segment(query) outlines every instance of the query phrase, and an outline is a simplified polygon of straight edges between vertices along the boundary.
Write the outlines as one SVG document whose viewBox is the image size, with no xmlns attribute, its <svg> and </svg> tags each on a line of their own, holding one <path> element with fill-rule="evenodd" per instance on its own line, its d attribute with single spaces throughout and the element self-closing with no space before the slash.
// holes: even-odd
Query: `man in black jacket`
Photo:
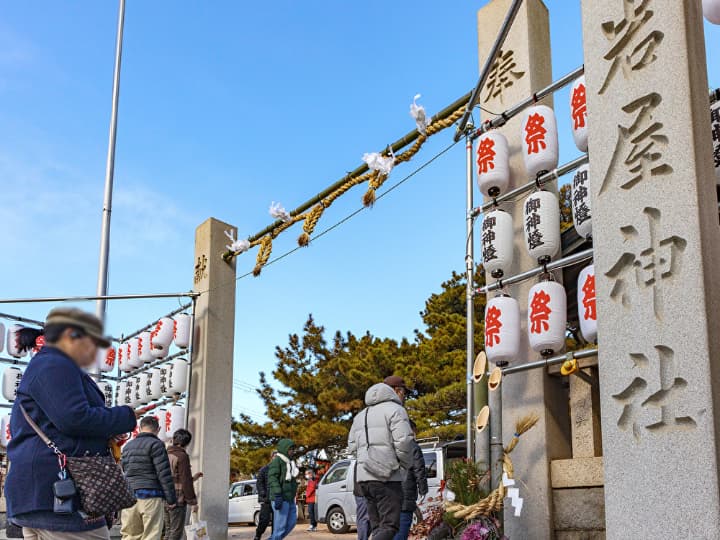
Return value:
<svg viewBox="0 0 720 540">
<path fill-rule="evenodd" d="M 260 540 L 269 525 L 271 524 L 273 512 L 272 505 L 269 494 L 268 483 L 268 473 L 269 463 L 258 471 L 256 478 L 256 487 L 258 495 L 258 501 L 261 505 L 258 523 L 255 535 L 254 540 Z M 271 455 L 271 462 L 275 457 L 277 452 L 273 451 Z"/>
<path fill-rule="evenodd" d="M 422 450 L 417 442 L 413 440 L 413 463 L 406 476 L 402 484 L 403 496 L 399 531 L 393 540 L 407 540 L 412 523 L 413 516 L 417 508 L 417 502 L 418 496 L 423 497 L 428 493 L 427 473 L 423 454 Z M 410 425 L 414 435 L 416 435 L 417 428 L 415 422 L 410 419 Z"/>
<path fill-rule="evenodd" d="M 123 540 L 157 540 L 161 538 L 164 518 L 164 507 L 166 502 L 170 508 L 174 508 L 177 503 L 173 477 L 166 448 L 157 436 L 160 430 L 157 418 L 150 416 L 142 419 L 140 423 L 140 432 L 136 438 L 125 445 L 122 452 L 122 466 L 129 484 L 138 500 L 133 507 L 122 511 L 122 527 L 121 532 Z"/>
</svg>

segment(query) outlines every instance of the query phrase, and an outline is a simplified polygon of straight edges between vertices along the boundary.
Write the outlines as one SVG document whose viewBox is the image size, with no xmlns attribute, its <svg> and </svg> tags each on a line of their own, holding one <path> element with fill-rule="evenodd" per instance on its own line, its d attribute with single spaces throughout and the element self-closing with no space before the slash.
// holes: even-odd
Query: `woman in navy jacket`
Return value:
<svg viewBox="0 0 720 540">
<path fill-rule="evenodd" d="M 129 406 L 106 408 L 103 394 L 93 380 L 83 369 L 92 366 L 96 360 L 98 348 L 111 345 L 103 335 L 102 323 L 94 316 L 76 309 L 61 308 L 50 312 L 43 332 L 47 343 L 31 360 L 19 386 L 12 413 L 10 427 L 12 439 L 8 447 L 10 468 L 5 487 L 9 520 L 24 528 L 25 537 L 41 540 L 71 538 L 105 539 L 109 537 L 105 519 L 88 519 L 79 511 L 69 514 L 54 514 L 53 483 L 58 480 L 59 466 L 57 457 L 42 441 L 25 419 L 18 405 L 23 406 L 29 415 L 62 452 L 69 456 L 109 455 L 108 440 L 114 436 L 132 431 L 136 425 L 135 413 Z M 20 340 L 29 345 L 41 331 L 25 330 Z M 74 507 L 79 510 L 77 499 Z"/>
</svg>

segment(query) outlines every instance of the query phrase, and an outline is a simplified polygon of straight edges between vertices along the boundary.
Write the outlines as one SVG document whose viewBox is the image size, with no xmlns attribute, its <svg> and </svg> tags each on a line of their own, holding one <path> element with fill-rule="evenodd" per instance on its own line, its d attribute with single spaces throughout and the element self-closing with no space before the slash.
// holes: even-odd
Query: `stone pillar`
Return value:
<svg viewBox="0 0 720 540">
<path fill-rule="evenodd" d="M 567 391 L 562 388 L 560 379 L 549 377 L 542 369 L 506 376 L 502 384 L 503 414 L 503 432 L 507 443 L 515 429 L 514 422 L 527 413 L 536 413 L 541 417 L 538 425 L 524 436 L 512 456 L 525 504 L 520 517 L 514 517 L 512 507 L 506 510 L 505 533 L 511 538 L 522 538 L 526 540 L 548 539 L 553 537 L 552 498 L 550 479 L 550 459 L 570 456 L 567 409 Z M 541 0 L 526 0 L 520 9 L 497 62 L 482 92 L 479 104 L 491 111 L 499 113 L 552 82 L 548 10 Z M 494 0 L 478 12 L 479 55 L 481 66 L 487 56 L 511 4 L 511 0 Z M 500 129 L 509 141 L 511 157 L 510 164 L 514 187 L 529 182 L 521 151 L 521 114 Z M 514 218 L 515 262 L 510 274 L 516 274 L 537 266 L 527 253 L 523 233 L 524 229 L 522 205 L 506 206 Z M 528 292 L 534 282 L 530 281 L 511 288 L 510 294 L 519 301 L 521 308 L 521 320 L 525 320 Z M 526 352 L 517 362 L 533 361 L 539 357 L 529 347 L 526 331 L 522 331 L 521 351 Z M 552 96 L 542 102 L 552 107 Z M 555 185 L 548 185 L 547 190 L 556 189 Z"/>
<path fill-rule="evenodd" d="M 590 137 L 589 142 L 599 337 L 599 360 L 607 531 L 607 538 L 720 538 L 720 501 L 718 475 L 718 432 L 720 428 L 720 330 L 717 317 L 720 307 L 719 226 L 708 118 L 708 87 L 703 27 L 699 0 L 582 0 L 582 10 Z"/>
<path fill-rule="evenodd" d="M 226 540 L 228 532 L 228 497 L 231 433 L 231 408 L 232 396 L 235 307 L 235 263 L 226 263 L 221 257 L 227 243 L 226 230 L 236 232 L 236 228 L 211 217 L 196 229 L 195 248 L 194 291 L 199 292 L 207 291 L 197 298 L 193 342 L 192 372 L 189 402 L 189 428 L 195 437 L 189 451 L 194 472 L 204 472 L 204 477 L 196 486 L 199 495 L 200 519 L 208 521 L 210 540 Z"/>
</svg>

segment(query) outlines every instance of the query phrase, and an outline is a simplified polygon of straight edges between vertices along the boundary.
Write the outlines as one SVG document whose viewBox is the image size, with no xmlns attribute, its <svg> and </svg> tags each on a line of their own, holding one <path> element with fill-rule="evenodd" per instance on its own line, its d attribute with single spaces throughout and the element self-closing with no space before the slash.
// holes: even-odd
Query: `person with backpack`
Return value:
<svg viewBox="0 0 720 540">
<path fill-rule="evenodd" d="M 396 376 L 386 377 L 384 382 L 372 386 L 366 393 L 365 400 L 366 408 L 355 417 L 349 436 L 348 444 L 350 452 L 357 457 L 357 479 L 362 496 L 366 499 L 373 540 L 393 540 L 399 529 L 403 498 L 402 481 L 413 463 L 412 459 L 414 438 L 410 426 L 408 416 L 403 404 L 407 391 L 403 378 Z"/>
<path fill-rule="evenodd" d="M 297 514 L 296 497 L 298 485 L 296 480 L 300 470 L 292 459 L 294 454 L 295 448 L 294 442 L 289 439 L 281 439 L 277 446 L 277 454 L 268 467 L 268 489 L 270 498 L 273 502 L 273 529 L 272 540 L 283 540 L 294 528 L 297 521 Z"/>
<path fill-rule="evenodd" d="M 174 508 L 166 505 L 164 515 L 165 531 L 164 540 L 179 540 L 183 538 L 188 506 L 192 514 L 198 512 L 198 501 L 194 486 L 194 482 L 203 476 L 202 473 L 192 474 L 190 459 L 186 449 L 192 440 L 192 435 L 187 429 L 177 429 L 173 436 L 173 442 L 167 451 L 178 503 Z"/>
<path fill-rule="evenodd" d="M 268 489 L 268 471 L 270 463 L 268 463 L 259 470 L 256 476 L 256 488 L 258 495 L 258 501 L 261 506 L 259 516 L 258 523 L 255 534 L 254 540 L 260 540 L 267 528 L 272 522 L 273 509 Z M 273 451 L 271 455 L 271 462 L 276 456 L 278 451 Z"/>
<path fill-rule="evenodd" d="M 414 438 L 413 443 L 413 463 L 402 483 L 403 493 L 403 499 L 400 518 L 399 531 L 395 536 L 394 540 L 407 540 L 412 526 L 413 517 L 417 508 L 417 501 L 419 496 L 423 497 L 428 493 L 427 472 L 425 466 L 425 462 L 422 449 Z M 417 428 L 415 423 L 410 419 L 410 424 L 414 437 L 416 437 Z"/>
</svg>

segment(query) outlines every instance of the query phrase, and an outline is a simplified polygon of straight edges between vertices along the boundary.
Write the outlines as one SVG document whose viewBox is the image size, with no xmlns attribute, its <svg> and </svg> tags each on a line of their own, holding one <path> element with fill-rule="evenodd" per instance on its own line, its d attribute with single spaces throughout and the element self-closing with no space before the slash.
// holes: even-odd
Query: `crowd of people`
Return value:
<svg viewBox="0 0 720 540">
<path fill-rule="evenodd" d="M 24 329 L 20 336 L 21 346 L 32 349 L 42 334 L 45 344 L 30 362 L 18 388 L 10 425 L 12 438 L 7 450 L 11 465 L 5 487 L 9 522 L 22 529 L 21 537 L 37 540 L 66 540 L 109 539 L 109 529 L 118 515 L 89 513 L 74 484 L 81 479 L 68 477 L 68 469 L 82 461 L 86 471 L 101 462 L 100 473 L 89 474 L 90 486 L 85 485 L 85 497 L 94 496 L 94 507 L 109 508 L 120 494 L 104 488 L 113 481 L 112 449 L 119 437 L 136 429 L 139 415 L 129 406 L 106 407 L 104 396 L 85 369 L 95 364 L 98 348 L 110 346 L 110 339 L 104 336 L 102 322 L 93 315 L 70 307 L 51 310 L 42 330 Z M 366 408 L 355 417 L 348 441 L 349 450 L 356 456 L 355 485 L 358 540 L 407 540 L 417 500 L 428 492 L 423 455 L 415 439 L 415 429 L 403 405 L 408 390 L 402 378 L 393 375 L 368 389 L 365 398 Z M 198 502 L 194 484 L 203 474 L 193 475 L 186 450 L 193 437 L 185 428 L 175 431 L 169 449 L 158 437 L 160 426 L 155 416 L 141 417 L 138 436 L 123 446 L 118 473 L 132 503 L 119 503 L 122 540 L 181 540 L 189 513 L 197 512 Z M 294 459 L 296 449 L 292 439 L 281 439 L 268 464 L 257 473 L 257 489 L 261 510 L 254 540 L 260 540 L 271 524 L 271 540 L 283 540 L 296 527 L 299 469 Z M 316 470 L 305 470 L 305 495 L 311 532 L 317 530 L 316 494 L 318 485 Z"/>
</svg>

